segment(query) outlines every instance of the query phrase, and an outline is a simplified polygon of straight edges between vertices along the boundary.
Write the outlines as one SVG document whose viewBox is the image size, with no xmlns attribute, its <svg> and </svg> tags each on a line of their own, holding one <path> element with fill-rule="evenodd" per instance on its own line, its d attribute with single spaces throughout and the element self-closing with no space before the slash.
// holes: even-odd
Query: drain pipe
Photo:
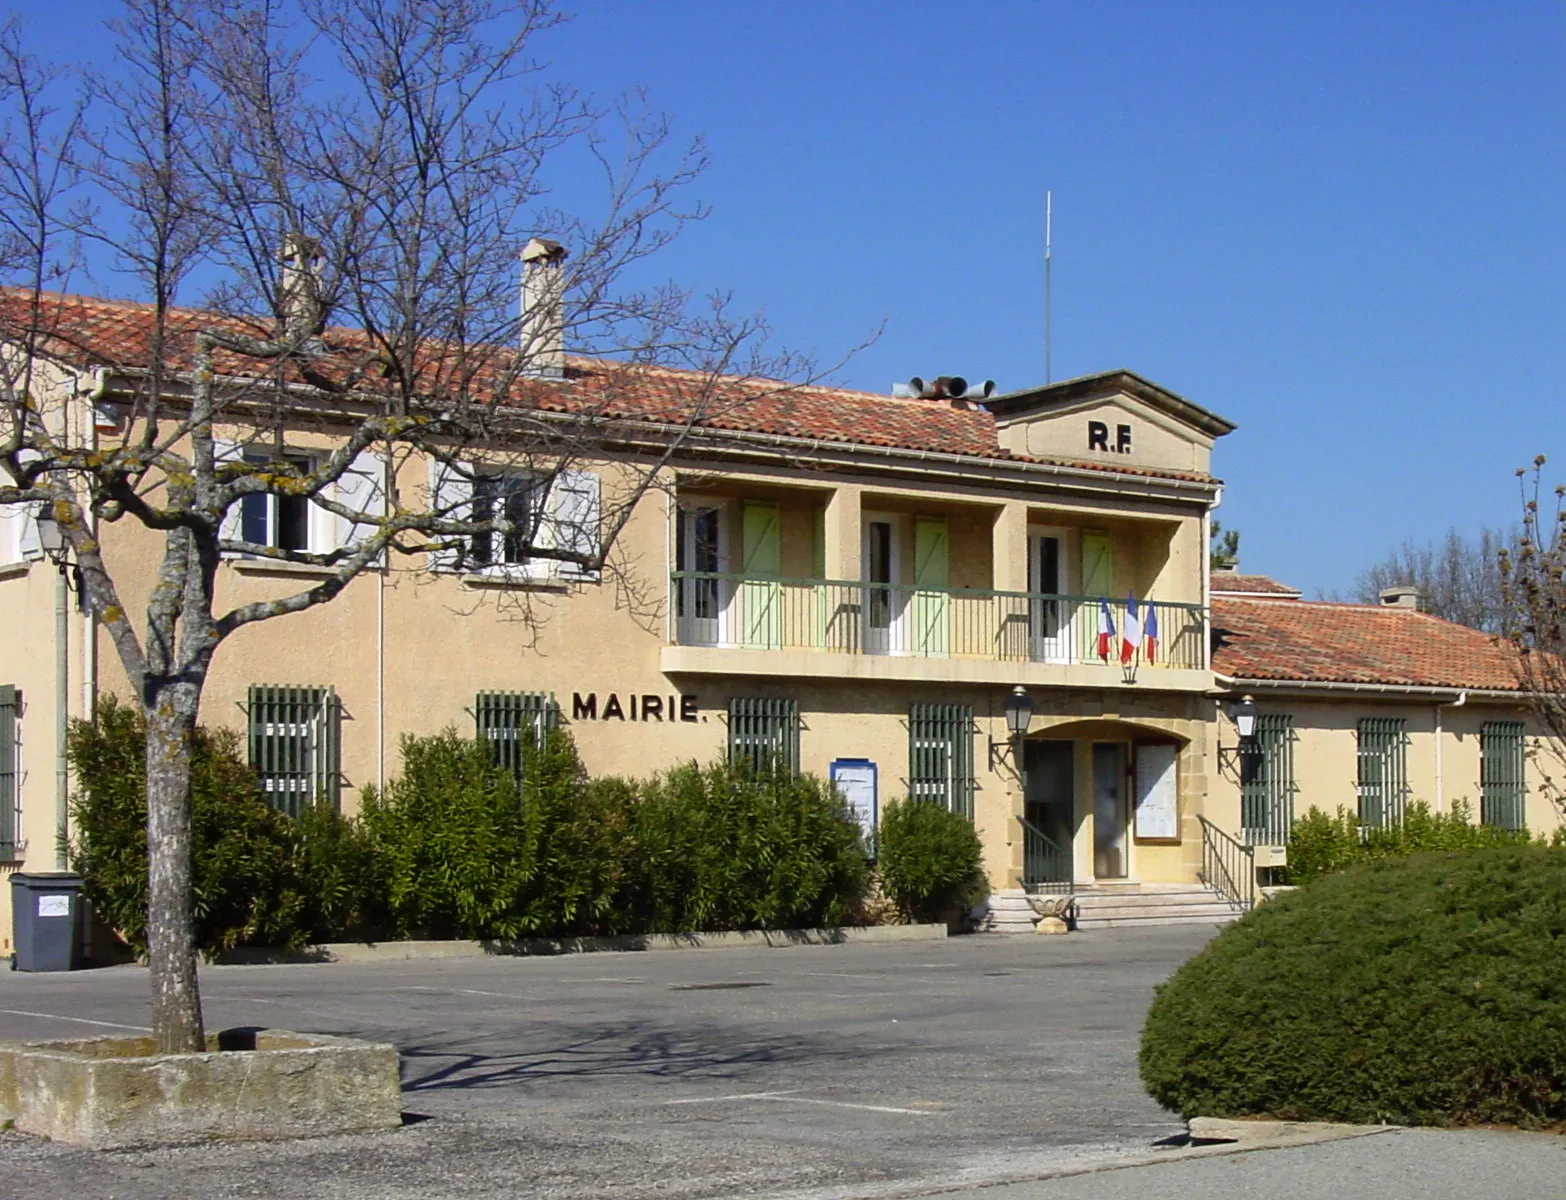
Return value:
<svg viewBox="0 0 1566 1200">
<path fill-rule="evenodd" d="M 1443 743 L 1444 739 L 1442 710 L 1446 708 L 1459 708 L 1467 703 L 1468 691 L 1463 689 L 1455 700 L 1444 704 L 1440 703 L 1433 705 L 1434 717 L 1434 730 L 1435 808 L 1438 813 L 1445 813 L 1443 762 Z"/>
</svg>

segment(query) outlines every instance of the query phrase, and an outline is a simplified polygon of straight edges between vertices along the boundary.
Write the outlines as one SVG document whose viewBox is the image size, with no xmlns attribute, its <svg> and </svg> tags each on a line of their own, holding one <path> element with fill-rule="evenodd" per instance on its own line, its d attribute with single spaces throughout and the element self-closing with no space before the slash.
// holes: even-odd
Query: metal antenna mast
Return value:
<svg viewBox="0 0 1566 1200">
<path fill-rule="evenodd" d="M 1045 302 L 1045 366 L 1046 386 L 1052 382 L 1052 191 L 1046 190 L 1046 218 L 1044 268 Z"/>
</svg>

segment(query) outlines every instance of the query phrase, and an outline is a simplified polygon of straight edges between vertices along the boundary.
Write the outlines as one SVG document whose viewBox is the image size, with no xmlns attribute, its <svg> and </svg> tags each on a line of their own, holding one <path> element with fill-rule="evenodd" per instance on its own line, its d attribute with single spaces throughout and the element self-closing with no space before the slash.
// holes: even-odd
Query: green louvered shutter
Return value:
<svg viewBox="0 0 1566 1200">
<path fill-rule="evenodd" d="M 1358 807 L 1361 826 L 1390 828 L 1401 824 L 1408 787 L 1406 773 L 1406 722 L 1400 718 L 1365 718 L 1358 721 Z"/>
<path fill-rule="evenodd" d="M 1081 595 L 1091 598 L 1114 597 L 1113 542 L 1109 534 L 1098 531 L 1084 531 L 1081 536 L 1082 573 Z"/>
<path fill-rule="evenodd" d="M 19 857 L 18 842 L 20 834 L 17 738 L 20 692 L 13 685 L 0 685 L 0 861 L 14 861 Z"/>
<path fill-rule="evenodd" d="M 974 799 L 973 712 L 969 705 L 917 703 L 911 706 L 909 718 L 909 795 L 913 801 L 938 804 L 972 820 Z"/>
<path fill-rule="evenodd" d="M 488 744 L 497 764 L 508 769 L 520 779 L 523 772 L 527 743 L 539 744 L 547 733 L 559 725 L 559 707 L 552 693 L 482 692 L 476 695 L 474 711 L 477 737 Z"/>
<path fill-rule="evenodd" d="M 337 809 L 340 795 L 340 702 L 333 688 L 256 684 L 249 689 L 248 708 L 249 758 L 266 799 L 281 811 L 297 817 L 305 804 L 326 803 Z"/>
<path fill-rule="evenodd" d="M 1291 716 L 1286 714 L 1259 714 L 1253 738 L 1242 744 L 1240 764 L 1241 768 L 1242 841 L 1252 845 L 1282 845 L 1288 842 L 1293 820 L 1294 769 L 1293 762 L 1294 733 Z"/>
<path fill-rule="evenodd" d="M 740 587 L 740 615 L 743 644 L 749 648 L 776 649 L 781 643 L 782 615 L 781 587 L 777 581 L 781 574 L 781 544 L 779 511 L 776 503 L 745 501 L 742 507 L 743 577 Z"/>
<path fill-rule="evenodd" d="M 1525 805 L 1526 792 L 1524 724 L 1520 721 L 1494 721 L 1484 723 L 1481 728 L 1481 819 L 1483 824 L 1518 830 L 1526 828 Z"/>
<path fill-rule="evenodd" d="M 801 723 L 797 700 L 771 697 L 734 697 L 729 700 L 729 751 L 731 760 L 748 762 L 757 773 L 776 768 L 796 775 L 799 769 Z"/>
<path fill-rule="evenodd" d="M 948 629 L 950 618 L 950 598 L 947 591 L 949 572 L 949 532 L 945 519 L 918 517 L 915 522 L 915 553 L 913 621 L 913 647 L 916 654 L 943 658 L 948 653 Z"/>
</svg>

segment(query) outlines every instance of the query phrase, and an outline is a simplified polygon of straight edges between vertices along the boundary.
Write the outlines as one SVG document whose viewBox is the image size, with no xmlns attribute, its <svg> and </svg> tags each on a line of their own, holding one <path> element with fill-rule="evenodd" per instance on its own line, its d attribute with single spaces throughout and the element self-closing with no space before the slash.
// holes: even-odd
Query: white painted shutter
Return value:
<svg viewBox="0 0 1566 1200">
<path fill-rule="evenodd" d="M 242 539 L 243 498 L 234 501 L 222 515 L 219 531 L 219 539 L 236 541 Z M 214 439 L 214 457 L 215 465 L 220 465 L 241 460 L 243 456 L 242 444 L 233 440 Z"/>
<path fill-rule="evenodd" d="M 383 461 L 377 453 L 367 450 L 358 454 L 349 468 L 335 483 L 335 500 L 344 506 L 355 510 L 372 520 L 356 521 L 334 513 L 336 547 L 350 547 L 374 535 L 378 530 L 377 520 L 387 515 L 387 499 L 383 485 Z M 376 561 L 383 561 L 379 555 Z"/>
<path fill-rule="evenodd" d="M 6 556 L 5 561 L 29 561 L 41 559 L 43 555 L 36 519 L 38 502 L 30 502 L 14 506 L 4 506 L 11 516 L 10 529 L 0 525 L 0 536 L 10 534 L 9 538 L 0 544 L 0 553 Z M 39 452 L 32 447 L 23 447 L 17 455 L 23 463 L 33 461 L 40 457 Z M 5 482 L 12 482 L 7 474 Z"/>
<path fill-rule="evenodd" d="M 555 481 L 551 497 L 555 534 L 555 548 L 595 558 L 599 552 L 601 533 L 601 485 L 598 476 L 589 472 L 563 471 Z M 576 578 L 597 578 L 599 572 L 576 563 L 562 562 L 560 568 L 561 574 Z"/>
<path fill-rule="evenodd" d="M 432 457 L 429 461 L 430 480 L 429 485 L 429 501 L 431 513 L 452 519 L 462 520 L 469 518 L 472 499 L 471 465 L 464 463 L 458 470 Z M 459 549 L 448 549 L 431 554 L 431 568 L 435 570 L 459 570 L 462 566 L 463 555 Z"/>
</svg>

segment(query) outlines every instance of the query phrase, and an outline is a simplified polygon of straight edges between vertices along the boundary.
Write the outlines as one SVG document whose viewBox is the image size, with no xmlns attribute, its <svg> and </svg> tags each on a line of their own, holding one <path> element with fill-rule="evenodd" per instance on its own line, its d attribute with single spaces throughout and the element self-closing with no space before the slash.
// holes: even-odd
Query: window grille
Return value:
<svg viewBox="0 0 1566 1200">
<path fill-rule="evenodd" d="M 762 697 L 734 697 L 729 700 L 729 751 L 731 760 L 748 762 L 758 773 L 775 767 L 795 774 L 799 771 L 801 723 L 797 700 Z"/>
<path fill-rule="evenodd" d="M 973 712 L 969 705 L 920 703 L 911 706 L 909 720 L 909 795 L 915 801 L 939 804 L 972 820 L 974 803 Z"/>
<path fill-rule="evenodd" d="M 1358 722 L 1358 806 L 1360 825 L 1367 827 L 1391 828 L 1401 824 L 1408 790 L 1406 767 L 1407 738 L 1404 719 L 1398 718 L 1364 718 Z"/>
<path fill-rule="evenodd" d="M 1526 792 L 1524 724 L 1520 721 L 1491 721 L 1481 725 L 1481 819 L 1483 824 L 1518 830 L 1526 828 L 1525 805 Z"/>
<path fill-rule="evenodd" d="M 549 731 L 559 726 L 559 705 L 551 693 L 483 692 L 477 694 L 475 704 L 476 736 L 489 743 L 496 764 L 507 768 L 520 779 L 523 772 L 527 744 L 538 745 Z"/>
<path fill-rule="evenodd" d="M 1254 735 L 1242 742 L 1240 756 L 1242 823 L 1242 840 L 1249 845 L 1287 845 L 1293 821 L 1293 797 L 1295 790 L 1293 755 L 1294 734 L 1291 716 L 1286 714 L 1258 714 Z"/>
<path fill-rule="evenodd" d="M 0 685 L 0 861 L 14 861 L 20 858 L 20 781 L 19 728 L 20 692 L 13 685 Z"/>
<path fill-rule="evenodd" d="M 249 757 L 267 801 L 294 817 L 310 802 L 328 803 L 336 809 L 339 802 L 340 723 L 341 706 L 333 688 L 255 685 L 248 690 Z"/>
</svg>

